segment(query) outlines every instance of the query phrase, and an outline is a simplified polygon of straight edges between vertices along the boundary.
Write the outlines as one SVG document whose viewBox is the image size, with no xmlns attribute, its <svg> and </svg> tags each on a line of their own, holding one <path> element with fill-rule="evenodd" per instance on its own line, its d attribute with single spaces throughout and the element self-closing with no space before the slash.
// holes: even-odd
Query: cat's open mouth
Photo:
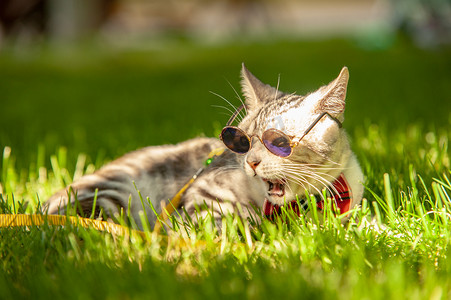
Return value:
<svg viewBox="0 0 451 300">
<path fill-rule="evenodd" d="M 283 180 L 275 180 L 263 179 L 268 185 L 268 195 L 272 197 L 283 197 L 285 194 L 285 186 L 286 182 Z"/>
</svg>

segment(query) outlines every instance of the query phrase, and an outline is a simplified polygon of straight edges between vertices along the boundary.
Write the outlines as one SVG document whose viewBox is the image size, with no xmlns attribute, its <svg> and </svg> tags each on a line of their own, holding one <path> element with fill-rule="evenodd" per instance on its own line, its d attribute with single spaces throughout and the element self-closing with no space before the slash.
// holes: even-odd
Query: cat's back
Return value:
<svg viewBox="0 0 451 300">
<path fill-rule="evenodd" d="M 127 208 L 129 199 L 132 199 L 132 210 L 140 209 L 139 192 L 144 199 L 148 198 L 158 206 L 159 201 L 172 197 L 197 170 L 202 167 L 210 152 L 214 149 L 223 146 L 219 139 L 202 137 L 192 139 L 173 145 L 150 146 L 128 153 L 117 159 L 105 165 L 92 174 L 86 175 L 71 184 L 66 188 L 54 194 L 46 203 L 50 214 L 58 213 L 59 209 L 67 205 L 69 198 L 73 203 L 75 198 L 89 211 L 92 207 L 92 201 L 97 191 L 97 203 L 110 207 L 122 207 Z"/>
</svg>

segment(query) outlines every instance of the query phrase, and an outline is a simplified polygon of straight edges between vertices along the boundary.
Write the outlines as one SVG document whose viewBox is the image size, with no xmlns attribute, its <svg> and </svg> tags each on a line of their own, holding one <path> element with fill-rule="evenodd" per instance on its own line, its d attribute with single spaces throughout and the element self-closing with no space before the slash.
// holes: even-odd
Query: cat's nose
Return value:
<svg viewBox="0 0 451 300">
<path fill-rule="evenodd" d="M 261 162 L 261 160 L 250 160 L 252 161 L 247 160 L 248 165 L 249 165 L 254 171 Z"/>
</svg>

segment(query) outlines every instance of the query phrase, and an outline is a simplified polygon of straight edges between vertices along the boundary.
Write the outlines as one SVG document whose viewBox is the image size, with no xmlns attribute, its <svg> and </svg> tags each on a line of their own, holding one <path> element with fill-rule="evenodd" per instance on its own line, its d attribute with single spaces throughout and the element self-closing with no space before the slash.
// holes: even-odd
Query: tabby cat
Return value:
<svg viewBox="0 0 451 300">
<path fill-rule="evenodd" d="M 203 165 L 210 152 L 214 149 L 223 147 L 225 151 L 206 167 L 182 195 L 179 211 L 194 220 L 212 212 L 218 223 L 224 213 L 238 213 L 245 217 L 251 216 L 257 220 L 262 216 L 254 208 L 261 208 L 264 215 L 271 218 L 280 211 L 280 206 L 289 204 L 301 214 L 307 209 L 306 194 L 316 195 L 318 208 L 322 209 L 324 192 L 336 203 L 335 209 L 343 213 L 359 204 L 363 193 L 363 175 L 349 144 L 347 136 L 341 125 L 345 108 L 345 100 L 349 75 L 348 70 L 345 66 L 337 78 L 327 85 L 305 96 L 281 92 L 276 88 L 263 84 L 242 65 L 242 88 L 246 103 L 233 115 L 221 134 L 220 140 L 213 138 L 197 138 L 174 145 L 152 146 L 129 153 L 109 163 L 90 175 L 86 175 L 52 196 L 46 204 L 49 214 L 63 213 L 69 201 L 78 200 L 80 209 L 90 215 L 97 188 L 96 213 L 102 211 L 108 215 L 115 215 L 122 209 L 126 212 L 130 206 L 130 213 L 138 225 L 142 226 L 139 214 L 143 209 L 139 193 L 143 199 L 149 198 L 157 212 L 161 212 L 161 204 L 165 205 Z M 144 201 L 147 216 L 152 226 L 156 221 L 156 217 L 149 204 Z M 241 108 L 246 114 L 236 127 L 231 125 Z M 198 209 L 207 206 L 203 211 Z"/>
</svg>

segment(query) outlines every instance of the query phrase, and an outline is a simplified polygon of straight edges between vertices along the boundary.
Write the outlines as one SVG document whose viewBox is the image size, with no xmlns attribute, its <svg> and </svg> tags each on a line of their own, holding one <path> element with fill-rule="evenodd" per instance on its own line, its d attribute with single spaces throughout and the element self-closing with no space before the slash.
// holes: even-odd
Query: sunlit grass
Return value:
<svg viewBox="0 0 451 300">
<path fill-rule="evenodd" d="M 354 145 L 357 153 L 368 153 L 361 160 L 363 168 L 367 170 L 374 164 L 366 178 L 367 192 L 361 208 L 353 212 L 350 224 L 343 226 L 330 210 L 322 223 L 295 217 L 288 212 L 284 222 L 278 221 L 274 223 L 264 220 L 262 224 L 252 224 L 229 215 L 222 222 L 222 232 L 218 232 L 210 218 L 201 221 L 199 227 L 192 229 L 188 223 L 180 227 L 180 235 L 176 234 L 164 241 L 151 234 L 146 238 L 116 236 L 74 226 L 0 229 L 3 276 L 2 283 L 12 295 L 45 297 L 50 294 L 72 297 L 83 295 L 94 297 L 99 288 L 107 297 L 118 298 L 128 295 L 138 298 L 161 294 L 165 289 L 168 296 L 176 297 L 181 294 L 191 297 L 213 297 L 215 291 L 223 296 L 243 296 L 269 298 L 278 295 L 289 297 L 305 295 L 315 298 L 329 298 L 350 299 L 397 297 L 408 299 L 447 298 L 449 291 L 451 264 L 448 259 L 451 230 L 451 192 L 448 151 L 444 151 L 450 135 L 422 131 L 414 128 L 415 134 L 405 135 L 399 132 L 390 132 L 400 139 L 398 147 L 393 148 L 388 161 L 383 161 L 383 147 L 387 148 L 388 132 L 371 124 L 362 134 Z M 12 155 L 7 148 L 3 155 L 3 174 L 7 174 L 3 186 L 2 213 L 39 212 L 37 190 L 44 197 L 86 172 L 91 172 L 94 166 L 84 165 L 85 157 L 81 153 L 74 173 L 65 168 L 65 150 L 60 150 L 52 159 L 52 168 L 30 173 L 23 179 L 14 167 Z M 95 285 L 89 282 L 97 277 L 103 279 Z M 12 198 L 17 199 L 29 199 L 28 205 Z M 396 161 L 399 169 L 390 168 Z M 147 293 L 147 284 L 154 290 Z M 439 140 L 435 144 L 432 134 Z"/>
</svg>

